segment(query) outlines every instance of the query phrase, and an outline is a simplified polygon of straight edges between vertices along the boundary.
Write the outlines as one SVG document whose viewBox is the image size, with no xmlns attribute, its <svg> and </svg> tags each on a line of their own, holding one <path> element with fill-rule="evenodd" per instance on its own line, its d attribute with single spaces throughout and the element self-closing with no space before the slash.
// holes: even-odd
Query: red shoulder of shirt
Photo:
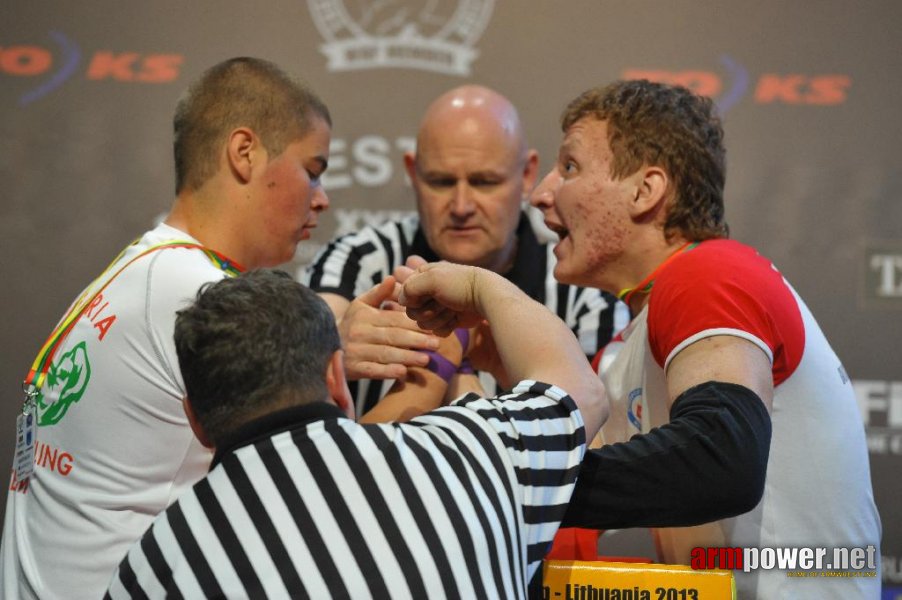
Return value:
<svg viewBox="0 0 902 600">
<path fill-rule="evenodd" d="M 706 241 L 674 258 L 657 276 L 649 298 L 648 329 L 649 343 L 656 362 L 663 367 L 667 358 L 676 347 L 689 338 L 701 332 L 714 329 L 727 329 L 745 332 L 761 340 L 772 352 L 774 386 L 789 378 L 801 360 L 805 342 L 804 324 L 796 298 L 782 276 L 770 261 L 758 254 L 755 249 L 732 240 L 721 239 Z"/>
</svg>

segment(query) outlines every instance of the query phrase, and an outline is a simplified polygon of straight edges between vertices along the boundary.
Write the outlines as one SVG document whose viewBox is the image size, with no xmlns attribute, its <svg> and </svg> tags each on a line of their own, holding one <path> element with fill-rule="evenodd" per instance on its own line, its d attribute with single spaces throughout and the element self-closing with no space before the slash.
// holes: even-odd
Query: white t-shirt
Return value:
<svg viewBox="0 0 902 600">
<path fill-rule="evenodd" d="M 771 360 L 774 385 L 771 443 L 763 498 L 757 507 L 746 514 L 695 527 L 659 529 L 653 533 L 663 562 L 688 564 L 692 547 L 769 548 L 816 547 L 833 548 L 875 546 L 877 558 L 877 577 L 790 577 L 782 570 L 736 571 L 736 581 L 739 598 L 865 598 L 879 593 L 880 521 L 873 498 L 863 424 L 849 380 L 841 364 L 807 307 L 771 264 L 752 248 L 730 240 L 711 240 L 683 253 L 663 269 L 656 279 L 648 305 L 601 355 L 598 367 L 612 403 L 612 414 L 603 429 L 606 444 L 623 441 L 669 422 L 665 370 L 675 355 L 694 341 L 722 334 L 744 338 L 758 346 Z"/>
<path fill-rule="evenodd" d="M 198 248 L 169 248 L 145 254 L 117 275 L 79 319 L 55 355 L 38 406 L 39 425 L 34 473 L 25 487 L 16 482 L 14 471 L 9 486 L 0 560 L 3 598 L 101 598 L 111 575 L 131 544 L 143 534 L 155 516 L 206 473 L 212 456 L 194 437 L 182 408 L 184 390 L 173 339 L 175 312 L 193 300 L 202 284 L 224 278 L 225 272 Z M 178 230 L 162 223 L 129 248 L 91 289 L 96 290 L 124 264 L 150 247 L 172 240 L 196 241 Z"/>
</svg>

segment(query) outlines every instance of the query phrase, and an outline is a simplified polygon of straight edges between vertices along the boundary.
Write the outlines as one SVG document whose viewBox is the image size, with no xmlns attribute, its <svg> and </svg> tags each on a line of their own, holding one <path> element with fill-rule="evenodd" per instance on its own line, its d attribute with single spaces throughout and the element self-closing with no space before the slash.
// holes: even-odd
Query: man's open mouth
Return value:
<svg viewBox="0 0 902 600">
<path fill-rule="evenodd" d="M 545 222 L 546 226 L 562 240 L 569 235 L 569 230 L 561 225 Z"/>
</svg>

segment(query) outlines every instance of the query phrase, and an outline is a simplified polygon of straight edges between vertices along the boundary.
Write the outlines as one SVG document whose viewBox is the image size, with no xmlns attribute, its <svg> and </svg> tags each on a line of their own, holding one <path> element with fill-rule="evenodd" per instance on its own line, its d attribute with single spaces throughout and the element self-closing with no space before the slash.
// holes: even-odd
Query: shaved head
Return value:
<svg viewBox="0 0 902 600">
<path fill-rule="evenodd" d="M 509 269 L 516 253 L 518 224 L 524 199 L 534 184 L 538 161 L 536 152 L 528 147 L 517 110 L 507 98 L 487 87 L 466 84 L 444 93 L 429 105 L 422 119 L 418 133 L 416 153 L 405 154 L 405 166 L 415 191 L 422 230 L 431 249 L 443 260 L 478 266 L 503 273 Z"/>
<path fill-rule="evenodd" d="M 527 154 L 527 144 L 518 112 L 511 102 L 500 94 L 486 87 L 477 85 L 465 85 L 453 89 L 439 96 L 427 109 L 422 119 L 417 138 L 418 152 L 433 150 L 430 143 L 436 135 L 440 136 L 447 131 L 449 127 L 459 130 L 466 135 L 480 133 L 496 137 L 499 142 L 503 143 L 516 158 L 522 160 Z"/>
</svg>

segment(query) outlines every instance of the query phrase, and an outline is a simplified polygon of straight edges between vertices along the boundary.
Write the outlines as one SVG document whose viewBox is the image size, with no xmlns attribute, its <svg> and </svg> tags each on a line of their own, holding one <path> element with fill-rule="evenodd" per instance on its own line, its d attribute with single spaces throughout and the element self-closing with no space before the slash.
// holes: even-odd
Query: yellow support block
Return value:
<svg viewBox="0 0 902 600">
<path fill-rule="evenodd" d="M 546 560 L 543 566 L 544 600 L 735 600 L 735 584 L 732 570 L 695 570 L 683 565 L 594 561 L 578 561 Z"/>
</svg>

